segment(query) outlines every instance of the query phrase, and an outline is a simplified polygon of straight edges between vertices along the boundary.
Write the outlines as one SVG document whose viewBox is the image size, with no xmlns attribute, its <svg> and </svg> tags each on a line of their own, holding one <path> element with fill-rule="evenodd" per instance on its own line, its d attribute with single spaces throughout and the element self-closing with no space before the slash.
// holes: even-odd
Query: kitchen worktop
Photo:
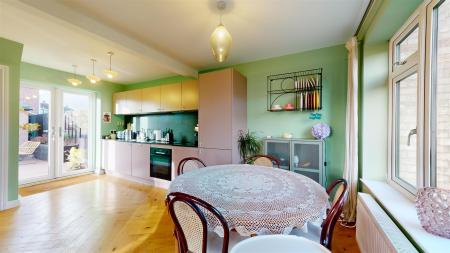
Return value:
<svg viewBox="0 0 450 253">
<path fill-rule="evenodd" d="M 188 142 L 184 143 L 180 142 L 169 143 L 169 142 L 151 141 L 143 141 L 145 142 L 133 140 L 118 139 L 112 140 L 114 139 L 106 139 L 104 140 L 115 141 L 124 142 L 135 143 L 148 144 L 163 145 L 179 147 L 191 147 L 195 148 L 199 146 L 194 143 Z"/>
</svg>

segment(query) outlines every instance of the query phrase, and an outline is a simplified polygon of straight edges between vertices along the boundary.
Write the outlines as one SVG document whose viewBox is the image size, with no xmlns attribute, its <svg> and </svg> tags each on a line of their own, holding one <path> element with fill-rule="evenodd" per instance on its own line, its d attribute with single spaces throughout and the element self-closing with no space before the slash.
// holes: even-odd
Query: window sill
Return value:
<svg viewBox="0 0 450 253">
<path fill-rule="evenodd" d="M 450 247 L 450 240 L 443 237 L 436 236 L 425 231 L 422 227 L 416 213 L 415 203 L 403 195 L 397 190 L 384 181 L 368 180 L 361 179 L 362 183 L 379 203 L 388 213 L 401 227 L 408 234 L 407 236 L 412 239 L 414 244 L 418 246 L 423 252 L 447 252 Z"/>
</svg>

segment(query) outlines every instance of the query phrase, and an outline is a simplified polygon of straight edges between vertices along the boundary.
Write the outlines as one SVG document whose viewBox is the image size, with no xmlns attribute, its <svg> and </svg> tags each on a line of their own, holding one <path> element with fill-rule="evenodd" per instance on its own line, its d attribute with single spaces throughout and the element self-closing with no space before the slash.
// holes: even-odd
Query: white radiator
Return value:
<svg viewBox="0 0 450 253">
<path fill-rule="evenodd" d="M 370 253 L 413 252 L 418 252 L 416 249 L 374 199 L 369 194 L 359 193 L 358 195 L 356 233 L 356 239 L 359 247 L 362 253 Z"/>
</svg>

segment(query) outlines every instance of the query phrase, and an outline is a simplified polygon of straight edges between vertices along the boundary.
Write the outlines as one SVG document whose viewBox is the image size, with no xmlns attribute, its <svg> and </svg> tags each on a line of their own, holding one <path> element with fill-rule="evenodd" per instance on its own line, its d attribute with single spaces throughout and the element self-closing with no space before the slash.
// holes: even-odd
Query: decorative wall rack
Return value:
<svg viewBox="0 0 450 253">
<path fill-rule="evenodd" d="M 288 73 L 267 76 L 267 110 L 272 112 L 283 111 L 316 111 L 322 109 L 322 68 Z"/>
</svg>

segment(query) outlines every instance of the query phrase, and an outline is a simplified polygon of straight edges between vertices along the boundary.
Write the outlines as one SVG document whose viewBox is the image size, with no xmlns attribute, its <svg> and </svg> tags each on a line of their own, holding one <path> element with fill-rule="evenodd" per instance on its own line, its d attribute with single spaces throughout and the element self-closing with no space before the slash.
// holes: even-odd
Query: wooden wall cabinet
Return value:
<svg viewBox="0 0 450 253">
<path fill-rule="evenodd" d="M 169 84 L 160 86 L 161 88 L 161 111 L 166 112 L 176 111 L 180 111 L 182 107 L 181 98 L 182 98 L 181 93 L 182 89 L 181 88 L 181 83 L 175 83 L 173 84 Z"/>
<path fill-rule="evenodd" d="M 190 80 L 186 81 L 182 81 L 182 91 L 181 95 L 182 95 L 181 99 L 182 105 L 182 110 L 198 110 L 198 100 L 199 94 L 198 81 L 196 80 Z"/>
<path fill-rule="evenodd" d="M 153 87 L 150 87 L 142 89 L 142 101 L 141 99 L 142 107 L 142 111 L 143 113 L 152 112 L 159 112 L 161 109 L 161 86 L 157 86 Z"/>
<path fill-rule="evenodd" d="M 239 130 L 247 130 L 247 95 L 246 78 L 234 69 L 225 69 L 223 70 L 207 73 L 199 75 L 199 146 L 202 150 L 200 156 L 206 160 L 210 160 L 213 164 L 208 165 L 231 163 L 239 163 L 240 159 L 237 141 Z M 225 157 L 219 159 L 217 154 L 221 154 Z M 210 154 L 211 158 L 207 158 Z"/>
<path fill-rule="evenodd" d="M 150 177 L 150 146 L 149 144 L 137 143 L 132 143 L 131 146 L 131 158 L 132 156 L 131 163 L 131 175 L 135 177 L 138 177 L 144 179 L 149 179 Z"/>
<path fill-rule="evenodd" d="M 113 113 L 116 114 L 127 114 L 126 97 L 126 92 L 118 92 L 113 94 Z"/>
<path fill-rule="evenodd" d="M 128 114 L 138 114 L 142 112 L 141 102 L 142 100 L 142 90 L 138 89 L 136 90 L 132 90 L 125 92 L 126 94 L 126 103 L 128 110 Z"/>
</svg>

